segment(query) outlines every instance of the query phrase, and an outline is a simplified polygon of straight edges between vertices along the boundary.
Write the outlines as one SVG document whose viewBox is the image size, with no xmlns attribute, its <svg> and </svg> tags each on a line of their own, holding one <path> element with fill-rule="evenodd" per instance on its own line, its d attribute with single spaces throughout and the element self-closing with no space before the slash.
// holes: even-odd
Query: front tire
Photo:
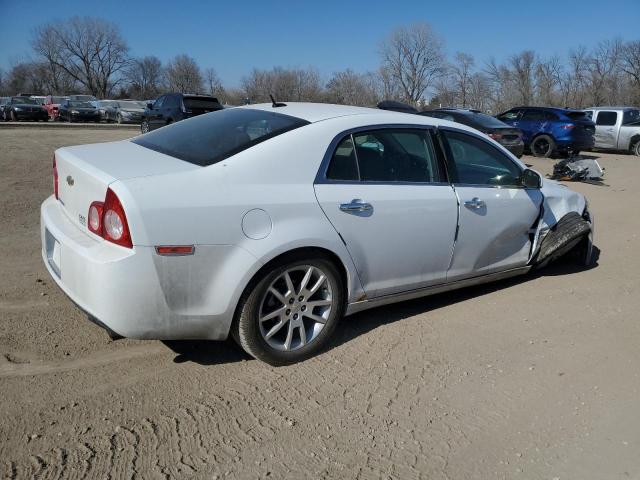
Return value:
<svg viewBox="0 0 640 480">
<path fill-rule="evenodd" d="M 553 153 L 556 148 L 555 141 L 550 136 L 546 135 L 540 135 L 534 139 L 531 143 L 530 148 L 533 156 L 543 158 L 549 158 Z"/>
<path fill-rule="evenodd" d="M 12 122 L 18 122 L 19 120 L 16 113 L 12 110 L 10 113 L 10 117 Z"/>
<path fill-rule="evenodd" d="M 298 259 L 292 257 L 274 265 L 255 283 L 247 288 L 240 301 L 236 320 L 232 328 L 232 335 L 243 349 L 251 356 L 274 366 L 286 365 L 302 361 L 315 355 L 325 346 L 343 313 L 344 303 L 344 287 L 342 279 L 335 265 L 327 259 L 321 257 Z"/>
<path fill-rule="evenodd" d="M 637 156 L 640 156 L 640 140 L 637 140 L 631 149 L 632 153 Z"/>
</svg>

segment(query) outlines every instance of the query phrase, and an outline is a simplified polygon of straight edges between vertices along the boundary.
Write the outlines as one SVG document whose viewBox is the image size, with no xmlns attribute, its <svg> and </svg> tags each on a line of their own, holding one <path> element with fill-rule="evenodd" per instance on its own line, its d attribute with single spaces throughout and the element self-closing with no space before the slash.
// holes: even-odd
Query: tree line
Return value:
<svg viewBox="0 0 640 480">
<path fill-rule="evenodd" d="M 376 71 L 356 72 L 350 69 L 334 72 L 327 81 L 315 68 L 291 68 L 253 69 L 234 87 L 224 87 L 214 68 L 202 68 L 189 54 L 181 54 L 163 64 L 157 56 L 131 57 L 128 46 L 117 25 L 99 18 L 75 17 L 66 21 L 44 24 L 34 30 L 31 39 L 33 60 L 15 63 L 8 72 L 0 71 L 0 94 L 7 95 L 23 92 L 64 95 L 73 92 L 89 93 L 101 98 L 127 98 L 150 99 L 168 91 L 212 94 L 227 104 L 268 101 L 270 93 L 278 99 L 372 106 L 383 99 L 403 101 L 419 108 L 434 106 L 454 106 L 496 113 L 517 105 L 542 105 L 581 108 L 593 105 L 640 104 L 640 40 L 624 41 L 616 39 L 601 42 L 591 49 L 579 45 L 568 51 L 566 57 L 542 57 L 530 49 L 514 54 L 502 61 L 489 58 L 478 61 L 469 53 L 457 52 L 449 59 L 445 53 L 445 41 L 427 22 L 396 28 L 378 44 L 380 63 Z"/>
</svg>

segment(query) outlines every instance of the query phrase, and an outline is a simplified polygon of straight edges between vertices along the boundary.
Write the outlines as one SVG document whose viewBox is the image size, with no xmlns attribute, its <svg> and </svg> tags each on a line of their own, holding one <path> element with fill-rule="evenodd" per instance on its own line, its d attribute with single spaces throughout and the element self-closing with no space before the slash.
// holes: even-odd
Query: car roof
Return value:
<svg viewBox="0 0 640 480">
<path fill-rule="evenodd" d="M 511 110 L 522 109 L 526 109 L 531 110 L 531 109 L 562 113 L 567 112 L 578 112 L 582 114 L 583 110 L 577 109 L 569 109 L 557 107 L 534 106 L 517 106 L 510 109 Z"/>
<path fill-rule="evenodd" d="M 625 106 L 627 107 L 616 106 L 618 107 L 610 106 L 600 106 L 598 107 L 591 107 L 583 109 L 585 110 L 591 110 L 595 111 L 606 110 L 611 110 L 624 111 L 636 110 L 640 109 L 637 107 Z"/>
<path fill-rule="evenodd" d="M 441 122 L 452 123 L 431 117 L 382 109 L 331 104 L 296 102 L 284 102 L 286 106 L 278 107 L 273 107 L 272 103 L 252 104 L 233 108 L 243 108 L 256 109 L 275 112 L 299 118 L 307 121 L 313 123 L 339 117 L 362 115 L 375 116 L 382 119 L 386 118 L 393 123 L 401 122 L 403 119 L 409 123 L 413 123 L 431 125 L 439 125 Z"/>
</svg>

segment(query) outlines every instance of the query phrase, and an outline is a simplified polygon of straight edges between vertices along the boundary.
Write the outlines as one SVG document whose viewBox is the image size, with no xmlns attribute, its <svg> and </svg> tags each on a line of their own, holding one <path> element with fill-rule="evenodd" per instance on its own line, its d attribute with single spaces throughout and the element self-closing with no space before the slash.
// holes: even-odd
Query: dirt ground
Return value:
<svg viewBox="0 0 640 480">
<path fill-rule="evenodd" d="M 0 129 L 0 434 L 0 478 L 256 478 L 529 479 L 640 479 L 640 159 L 624 154 L 594 154 L 606 169 L 605 185 L 573 184 L 569 187 L 587 194 L 595 220 L 599 260 L 593 269 L 581 270 L 564 261 L 530 276 L 367 311 L 344 319 L 328 352 L 294 367 L 273 368 L 248 358 L 233 343 L 199 342 L 110 341 L 103 331 L 86 320 L 48 277 L 40 256 L 39 205 L 52 192 L 51 165 L 53 149 L 65 145 L 115 140 L 132 135 L 125 130 Z M 542 173 L 550 173 L 553 160 L 524 158 Z"/>
</svg>

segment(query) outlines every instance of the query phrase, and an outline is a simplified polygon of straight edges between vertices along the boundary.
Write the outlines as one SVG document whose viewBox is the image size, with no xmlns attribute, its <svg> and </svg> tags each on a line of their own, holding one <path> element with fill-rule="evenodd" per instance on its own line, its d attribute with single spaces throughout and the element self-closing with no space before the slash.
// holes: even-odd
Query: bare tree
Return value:
<svg viewBox="0 0 640 480">
<path fill-rule="evenodd" d="M 527 50 L 515 55 L 512 55 L 509 60 L 512 70 L 512 83 L 518 94 L 518 103 L 526 105 L 531 105 L 534 101 L 534 81 L 533 79 L 535 62 L 535 52 Z"/>
<path fill-rule="evenodd" d="M 544 61 L 540 61 L 536 64 L 535 71 L 535 78 L 537 94 L 540 103 L 544 105 L 553 105 L 557 104 L 557 90 L 560 83 L 560 62 L 558 57 L 552 57 L 551 59 Z"/>
<path fill-rule="evenodd" d="M 429 88 L 433 86 L 434 82 L 444 74 L 446 64 L 443 49 L 443 42 L 427 23 L 419 23 L 406 27 L 397 28 L 382 44 L 380 51 L 383 66 L 400 86 L 403 92 L 404 100 L 415 105 L 422 101 Z"/>
<path fill-rule="evenodd" d="M 176 56 L 173 60 L 169 62 L 166 68 L 166 74 L 168 86 L 170 90 L 185 93 L 196 93 L 202 91 L 203 81 L 199 66 L 193 58 L 185 54 L 181 54 Z"/>
<path fill-rule="evenodd" d="M 207 68 L 204 72 L 204 78 L 207 90 L 207 93 L 221 100 L 224 95 L 224 89 L 220 80 L 214 68 Z"/>
<path fill-rule="evenodd" d="M 53 68 L 61 69 L 78 82 L 88 91 L 97 96 L 106 97 L 111 89 L 119 82 L 118 74 L 124 69 L 128 61 L 127 53 L 128 47 L 115 24 L 101 19 L 88 17 L 74 17 L 66 21 L 46 24 L 36 29 L 31 42 L 35 52 Z"/>
<path fill-rule="evenodd" d="M 280 67 L 275 67 L 271 70 L 265 70 L 253 69 L 251 73 L 242 80 L 242 86 L 246 97 L 252 102 L 258 102 L 269 101 L 269 95 L 273 95 L 277 100 L 287 101 L 319 101 L 322 97 L 322 87 L 319 74 L 316 69 L 287 69 Z"/>
<path fill-rule="evenodd" d="M 604 103 L 616 103 L 615 93 L 612 91 L 612 87 L 617 88 L 616 82 L 611 78 L 615 76 L 619 63 L 622 47 L 621 42 L 618 40 L 600 42 L 594 50 L 589 60 L 589 73 L 588 80 L 589 84 L 588 88 L 591 95 L 591 102 L 595 105 L 601 105 Z"/>
<path fill-rule="evenodd" d="M 640 102 L 640 40 L 636 40 L 625 44 L 620 53 L 620 69 L 631 79 L 632 89 L 632 101 L 636 102 Z"/>
<path fill-rule="evenodd" d="M 375 88 L 371 81 L 371 78 L 366 75 L 362 75 L 355 72 L 350 69 L 344 71 L 335 73 L 327 84 L 327 98 L 331 103 L 364 106 L 374 106 L 379 100 L 376 94 Z"/>
<path fill-rule="evenodd" d="M 145 99 L 151 99 L 158 95 L 161 87 L 163 72 L 161 60 L 154 56 L 147 56 L 132 60 L 125 72 L 125 78 L 130 84 L 132 96 Z"/>
<path fill-rule="evenodd" d="M 454 62 L 451 66 L 451 71 L 456 87 L 459 102 L 461 103 L 462 108 L 466 108 L 468 105 L 469 90 L 471 86 L 470 83 L 472 73 L 472 69 L 475 63 L 474 59 L 471 55 L 461 52 L 457 52 L 454 57 Z"/>
</svg>

